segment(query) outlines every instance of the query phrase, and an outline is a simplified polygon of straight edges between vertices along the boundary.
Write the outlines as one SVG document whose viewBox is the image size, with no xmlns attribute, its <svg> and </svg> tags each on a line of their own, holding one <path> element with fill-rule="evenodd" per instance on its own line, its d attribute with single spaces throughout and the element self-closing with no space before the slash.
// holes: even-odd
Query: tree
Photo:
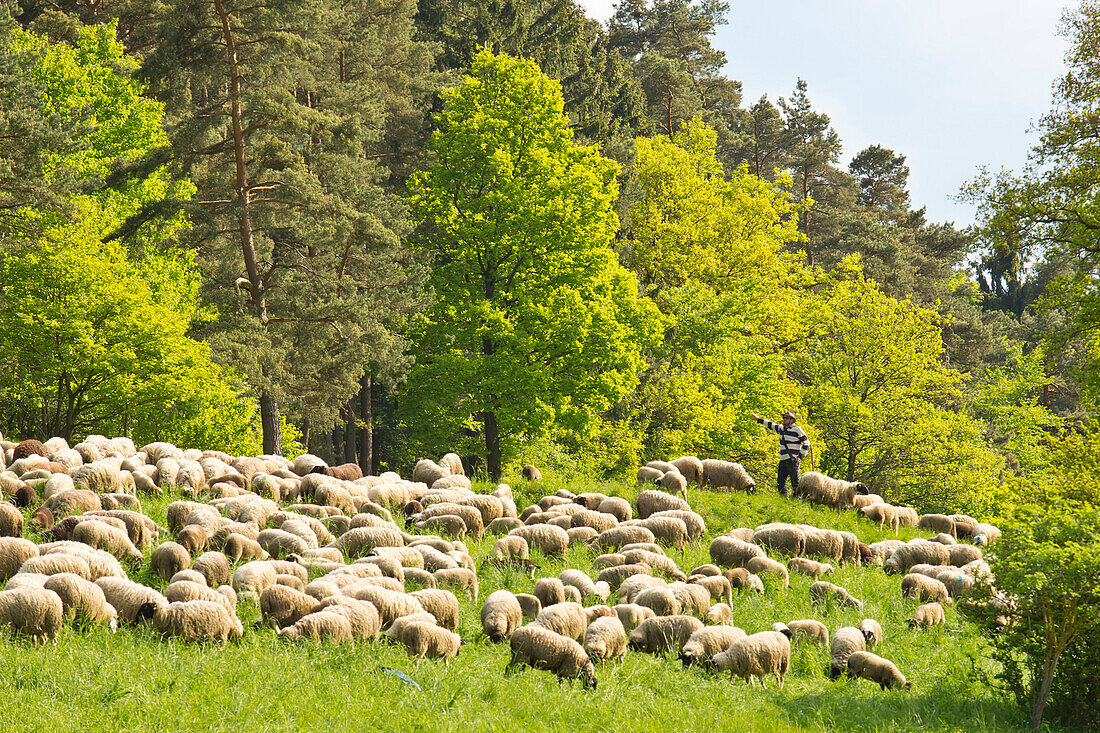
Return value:
<svg viewBox="0 0 1100 733">
<path fill-rule="evenodd" d="M 1100 614 L 1100 511 L 1095 505 L 1058 499 L 1046 506 L 1026 505 L 1001 524 L 1003 535 L 991 549 L 989 561 L 999 591 L 1012 602 L 1007 609 L 994 611 L 988 616 L 1007 615 L 1008 624 L 991 637 L 996 657 L 1002 665 L 1001 675 L 1029 715 L 1032 731 L 1039 731 L 1047 703 L 1053 691 L 1064 700 L 1067 692 L 1074 701 L 1071 706 L 1093 707 L 1088 699 L 1077 699 L 1081 690 L 1054 690 L 1061 659 L 1081 633 L 1088 632 Z M 1079 670 L 1094 681 L 1100 673 L 1093 653 L 1090 668 Z M 986 618 L 992 626 L 996 618 Z M 1073 712 L 1062 711 L 1069 718 Z"/>
<path fill-rule="evenodd" d="M 19 215 L 34 222 L 39 235 L 32 245 L 3 253 L 0 262 L 0 391 L 5 432 L 43 439 L 54 435 L 70 439 L 92 432 L 130 435 L 138 441 L 187 438 L 234 452 L 254 450 L 251 405 L 239 399 L 223 374 L 211 361 L 209 346 L 186 337 L 191 324 L 207 316 L 198 304 L 198 280 L 190 254 L 175 247 L 173 240 L 186 221 L 180 216 L 148 221 L 136 234 L 132 252 L 105 236 L 144 205 L 168 195 L 186 198 L 192 189 L 187 181 L 173 181 L 164 168 L 143 179 L 129 179 L 120 189 L 94 188 L 69 195 L 69 214 L 26 208 Z M 164 141 L 161 105 L 141 95 L 141 87 L 128 77 L 135 64 L 114 40 L 110 25 L 81 28 L 76 48 L 63 43 L 50 45 L 30 34 L 18 33 L 17 46 L 35 51 L 35 73 L 44 90 L 42 116 L 66 119 L 69 127 L 85 121 L 84 142 L 51 163 L 70 170 L 81 179 L 95 181 L 120 160 L 135 159 Z"/>
<path fill-rule="evenodd" d="M 482 50 L 459 85 L 445 91 L 432 148 L 439 162 L 412 182 L 412 206 L 419 225 L 419 240 L 434 262 L 430 283 L 438 300 L 418 326 L 416 367 L 410 377 L 409 397 L 415 400 L 428 422 L 449 427 L 449 440 L 457 440 L 462 425 L 477 424 L 484 442 L 489 476 L 498 481 L 514 439 L 523 434 L 539 435 L 555 424 L 578 430 L 635 384 L 641 365 L 640 349 L 656 336 L 659 320 L 654 308 L 637 297 L 637 281 L 620 266 L 608 245 L 618 226 L 611 206 L 616 194 L 616 164 L 600 156 L 596 149 L 575 144 L 564 114 L 560 86 L 540 72 L 534 63 Z"/>
<path fill-rule="evenodd" d="M 905 156 L 895 154 L 892 150 L 876 145 L 872 145 L 857 154 L 849 164 L 849 173 L 857 179 L 859 186 L 858 203 L 862 206 L 890 213 L 903 212 L 908 210 L 909 196 L 907 188 L 909 169 L 905 164 Z"/>
</svg>

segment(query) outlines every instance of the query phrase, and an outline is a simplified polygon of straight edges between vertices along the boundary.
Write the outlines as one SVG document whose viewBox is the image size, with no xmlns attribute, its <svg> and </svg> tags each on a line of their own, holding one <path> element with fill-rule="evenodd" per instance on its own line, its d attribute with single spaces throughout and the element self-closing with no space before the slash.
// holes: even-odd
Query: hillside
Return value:
<svg viewBox="0 0 1100 733">
<path fill-rule="evenodd" d="M 4 637 L 0 650 L 9 663 L 0 680 L 0 693 L 8 700 L 0 719 L 19 730 L 292 730 L 365 728 L 383 730 L 664 730 L 674 726 L 682 730 L 995 731 L 1024 729 L 1013 704 L 996 689 L 985 643 L 976 628 L 948 607 L 946 626 L 918 632 L 904 624 L 917 603 L 900 596 L 900 576 L 886 576 L 879 568 L 841 566 L 830 579 L 866 602 L 864 610 L 811 607 L 806 593 L 811 579 L 792 574 L 790 589 L 782 589 L 765 576 L 766 594 L 735 595 L 733 623 L 751 633 L 769 628 L 774 621 L 818 617 L 833 631 L 869 616 L 882 622 L 886 636 L 876 652 L 894 661 L 912 683 L 912 691 L 881 691 L 870 682 L 827 679 L 828 650 L 796 643 L 784 690 L 778 691 L 772 678 L 764 690 L 681 666 L 678 660 L 629 651 L 623 663 L 598 666 L 599 689 L 586 691 L 577 683 L 559 683 L 552 674 L 528 669 L 506 677 L 507 646 L 490 644 L 481 631 L 478 606 L 464 598 L 459 631 L 465 643 L 458 657 L 447 663 L 410 660 L 400 647 L 381 642 L 350 644 L 288 642 L 260 625 L 257 605 L 243 600 L 238 609 L 246 628 L 243 640 L 227 645 L 190 646 L 143 628 L 63 630 L 56 643 L 38 649 L 25 640 Z M 856 532 L 867 543 L 887 536 L 852 513 L 841 515 L 766 493 L 753 496 L 692 491 L 688 499 L 709 524 L 706 540 L 669 553 L 685 571 L 708 561 L 709 539 L 729 529 L 779 519 Z M 638 488 L 622 484 L 584 484 L 548 481 L 534 488 L 511 475 L 518 507 L 563 487 L 635 498 Z M 499 587 L 530 593 L 534 582 L 524 574 L 482 565 L 479 573 L 481 601 Z M 543 578 L 570 566 L 590 572 L 594 552 L 573 547 L 563 560 L 532 555 Z M 166 505 L 180 496 L 172 492 L 143 499 L 143 510 L 164 525 Z M 467 544 L 478 565 L 496 539 L 489 535 Z M 135 579 L 161 589 L 165 584 L 149 571 L 148 554 Z M 917 535 L 903 527 L 901 540 Z"/>
</svg>

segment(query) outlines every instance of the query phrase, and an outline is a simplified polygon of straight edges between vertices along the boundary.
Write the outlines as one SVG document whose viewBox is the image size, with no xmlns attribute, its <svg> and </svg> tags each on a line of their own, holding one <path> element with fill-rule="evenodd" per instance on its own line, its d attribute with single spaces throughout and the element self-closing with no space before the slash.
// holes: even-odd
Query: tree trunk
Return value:
<svg viewBox="0 0 1100 733">
<path fill-rule="evenodd" d="M 1055 651 L 1048 648 L 1044 661 L 1042 678 L 1038 688 L 1033 693 L 1033 701 L 1031 715 L 1031 729 L 1034 733 L 1040 730 L 1042 717 L 1052 684 L 1057 663 L 1058 655 Z"/>
<path fill-rule="evenodd" d="M 266 455 L 282 455 L 281 441 L 282 441 L 279 409 L 276 401 L 272 395 L 265 390 L 260 393 L 260 401 L 261 422 L 263 434 L 263 450 Z"/>
<path fill-rule="evenodd" d="M 495 413 L 490 411 L 486 411 L 481 414 L 485 435 L 487 469 L 491 480 L 499 483 L 502 477 L 500 439 Z"/>
<path fill-rule="evenodd" d="M 346 418 L 344 430 L 344 463 L 356 463 L 356 439 L 355 432 L 356 426 L 355 399 L 354 397 L 348 400 L 346 407 Z"/>
<path fill-rule="evenodd" d="M 373 475 L 373 421 L 372 376 L 368 373 L 363 376 L 359 396 L 360 404 L 359 408 L 360 418 L 363 424 L 359 437 L 360 448 L 359 453 L 359 463 L 364 475 Z"/>
</svg>

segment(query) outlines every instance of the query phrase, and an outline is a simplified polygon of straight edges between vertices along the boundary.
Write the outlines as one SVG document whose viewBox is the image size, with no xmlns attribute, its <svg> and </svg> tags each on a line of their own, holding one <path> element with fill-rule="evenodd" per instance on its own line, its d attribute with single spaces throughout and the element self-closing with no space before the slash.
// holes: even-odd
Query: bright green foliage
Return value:
<svg viewBox="0 0 1100 733">
<path fill-rule="evenodd" d="M 131 435 L 138 441 L 169 439 L 235 449 L 251 449 L 250 406 L 240 402 L 210 358 L 209 347 L 186 337 L 193 320 L 204 316 L 197 303 L 199 282 L 189 254 L 167 245 L 184 223 L 182 218 L 152 221 L 141 228 L 142 242 L 134 252 L 104 238 L 146 202 L 168 195 L 189 196 L 189 183 L 170 181 L 162 171 L 141 181 L 127 181 L 119 189 L 102 189 L 70 197 L 71 217 L 27 212 L 43 232 L 35 245 L 6 254 L 0 262 L 0 281 L 5 286 L 0 306 L 0 353 L 5 354 L 0 379 L 6 428 L 16 435 L 71 438 L 93 432 Z M 123 72 L 134 63 L 123 55 L 110 26 L 82 28 L 80 46 L 49 45 L 29 34 L 18 35 L 19 46 L 41 51 L 38 72 L 52 104 L 48 112 L 92 122 L 85 146 L 52 162 L 89 178 L 105 173 L 116 160 L 139 156 L 164 140 L 160 105 L 141 96 L 141 89 Z"/>
<path fill-rule="evenodd" d="M 1061 656 L 1076 635 L 1096 621 L 1100 612 L 1100 508 L 1094 505 L 1068 501 L 1056 501 L 1043 507 L 1033 505 L 1022 509 L 1009 521 L 1002 524 L 1003 536 L 994 546 L 990 562 L 998 590 L 1011 599 L 1011 608 L 1005 613 L 1010 623 L 992 638 L 996 656 L 1004 666 L 1001 676 L 1015 694 L 1020 704 L 1030 715 L 1032 731 L 1039 730 L 1048 698 L 1051 694 Z M 1059 690 L 1068 706 L 1076 705 L 1074 690 Z M 1085 672 L 1095 680 L 1100 673 L 1095 653 L 1092 669 Z M 1088 465 L 1078 465 L 1075 472 L 1086 470 Z M 1092 705 L 1086 698 L 1081 704 Z"/>
<path fill-rule="evenodd" d="M 445 91 L 439 131 L 431 142 L 440 162 L 413 182 L 412 203 L 424 246 L 434 259 L 431 283 L 437 298 L 417 334 L 418 360 L 409 396 L 422 406 L 449 411 L 455 421 L 471 418 L 482 425 L 491 476 L 499 477 L 501 452 L 511 452 L 511 440 L 525 433 L 538 434 L 554 424 L 580 430 L 595 414 L 634 386 L 641 365 L 639 347 L 651 341 L 660 325 L 654 307 L 638 299 L 636 279 L 620 267 L 608 245 L 618 226 L 611 206 L 616 194 L 616 165 L 593 148 L 575 145 L 565 118 L 559 85 L 542 74 L 533 63 L 482 51 L 459 86 Z"/>
<path fill-rule="evenodd" d="M 857 272 L 858 262 L 846 261 L 843 268 L 811 296 L 808 310 L 812 335 L 795 359 L 792 372 L 803 385 L 807 418 L 820 430 L 819 455 L 823 472 L 849 480 L 863 480 L 893 501 L 915 502 L 924 508 L 972 506 L 988 493 L 993 458 L 982 445 L 979 426 L 959 411 L 964 375 L 941 365 L 942 339 L 934 313 L 885 295 Z"/>
</svg>

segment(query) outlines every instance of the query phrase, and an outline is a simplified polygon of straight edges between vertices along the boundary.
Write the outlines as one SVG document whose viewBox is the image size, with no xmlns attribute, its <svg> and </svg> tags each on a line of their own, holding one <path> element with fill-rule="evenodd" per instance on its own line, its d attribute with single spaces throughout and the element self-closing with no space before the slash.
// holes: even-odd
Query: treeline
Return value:
<svg viewBox="0 0 1100 733">
<path fill-rule="evenodd" d="M 1090 341 L 1049 340 L 1073 310 L 1064 300 L 1037 307 L 1058 266 L 1031 268 L 1020 233 L 931 223 L 909 200 L 905 155 L 876 144 L 841 165 L 843 143 L 801 79 L 786 98 L 746 100 L 712 40 L 729 7 L 713 0 L 621 0 L 606 27 L 588 18 L 574 1 L 372 0 L 102 0 L 96 3 L 5 0 L 0 26 L 0 78 L 6 91 L 0 121 L 0 429 L 24 437 L 119 433 L 246 452 L 309 451 L 374 472 L 454 449 L 495 479 L 514 461 L 595 474 L 623 473 L 650 458 L 699 453 L 742 461 L 766 484 L 776 460 L 775 446 L 748 415 L 796 409 L 815 446 L 813 466 L 836 476 L 863 479 L 894 501 L 988 516 L 999 497 L 1027 494 L 1054 469 L 1048 444 L 1070 418 L 1090 416 Z"/>
</svg>

